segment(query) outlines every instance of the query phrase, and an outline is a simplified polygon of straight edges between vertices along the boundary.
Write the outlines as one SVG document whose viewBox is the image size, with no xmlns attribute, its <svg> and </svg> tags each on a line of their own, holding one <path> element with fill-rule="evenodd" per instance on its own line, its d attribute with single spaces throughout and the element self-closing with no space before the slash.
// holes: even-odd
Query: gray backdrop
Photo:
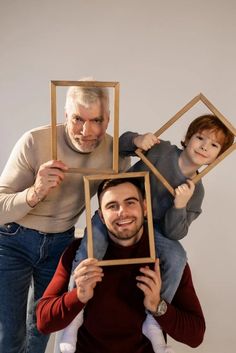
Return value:
<svg viewBox="0 0 236 353">
<path fill-rule="evenodd" d="M 236 34 L 236 2 L 232 0 L 144 0 L 66 0 L 0 0 L 0 73 L 1 77 L 0 84 L 1 129 L 2 135 L 0 165 L 1 172 L 15 142 L 24 131 L 36 126 L 50 123 L 50 113 L 49 81 L 55 79 L 73 80 L 92 75 L 95 79 L 105 81 L 119 81 L 121 85 L 120 120 L 120 131 L 135 130 L 140 132 L 155 131 L 192 98 L 201 91 L 236 126 L 235 112 L 236 74 L 235 68 L 236 56 L 235 40 Z M 236 244 L 234 223 L 235 215 L 235 152 L 204 178 L 206 194 L 203 206 L 203 214 L 193 224 L 183 244 L 187 250 L 194 281 L 206 317 L 207 329 L 204 343 L 193 351 L 204 353 L 234 353 L 236 344 L 235 325 L 236 310 L 235 257 Z M 170 131 L 165 137 L 174 141 L 182 138 L 183 128 L 180 124 L 176 130 Z M 191 352 L 191 348 L 170 340 L 177 353 Z M 195 110 L 190 115 L 192 119 L 199 111 Z M 52 353 L 51 343 L 47 352 Z M 78 226 L 84 227 L 83 219 Z"/>
</svg>

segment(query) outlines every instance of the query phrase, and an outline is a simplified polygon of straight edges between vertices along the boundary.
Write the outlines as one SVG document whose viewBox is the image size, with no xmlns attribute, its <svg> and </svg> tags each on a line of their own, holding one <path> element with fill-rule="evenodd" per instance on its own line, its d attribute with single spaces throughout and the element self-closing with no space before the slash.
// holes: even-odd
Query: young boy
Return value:
<svg viewBox="0 0 236 353">
<path fill-rule="evenodd" d="M 204 190 L 201 180 L 195 185 L 191 180 L 198 172 L 199 167 L 212 163 L 218 156 L 231 146 L 234 140 L 234 136 L 216 116 L 208 114 L 198 117 L 190 124 L 183 142 L 181 142 L 184 148 L 180 149 L 169 142 L 160 140 L 154 135 L 150 133 L 143 135 L 126 131 L 120 138 L 119 143 L 120 153 L 126 156 L 132 156 L 137 147 L 149 152 L 145 155 L 175 189 L 175 196 L 174 198 L 158 179 L 150 172 L 150 179 L 153 217 L 155 233 L 156 250 L 161 262 L 162 284 L 162 297 L 167 303 L 171 301 L 178 285 L 186 262 L 186 255 L 178 240 L 186 236 L 191 222 L 199 216 L 204 195 Z M 156 320 L 149 313 L 143 325 L 143 333 L 152 341 L 154 352 L 159 353 L 173 352 L 171 348 L 166 346 L 161 330 Z M 106 251 L 107 241 L 102 223 L 96 213 L 92 220 L 95 257 L 102 259 Z M 76 319 L 65 330 L 60 346 L 62 352 L 74 352 L 77 331 L 82 322 L 82 317 Z M 86 236 L 77 252 L 73 268 L 77 266 L 80 261 L 86 257 Z M 141 159 L 128 171 L 149 171 L 149 169 Z"/>
</svg>

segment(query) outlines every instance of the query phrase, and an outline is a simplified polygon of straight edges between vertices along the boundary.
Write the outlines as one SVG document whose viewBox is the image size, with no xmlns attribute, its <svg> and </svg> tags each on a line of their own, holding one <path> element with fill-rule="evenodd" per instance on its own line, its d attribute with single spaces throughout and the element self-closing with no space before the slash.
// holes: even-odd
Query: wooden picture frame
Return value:
<svg viewBox="0 0 236 353">
<path fill-rule="evenodd" d="M 51 102 L 51 155 L 53 160 L 57 160 L 57 101 L 56 88 L 59 86 L 63 87 L 66 86 L 97 87 L 114 88 L 114 103 L 113 101 L 114 109 L 114 116 L 113 139 L 113 155 L 112 168 L 98 170 L 94 168 L 69 168 L 66 173 L 103 173 L 118 173 L 119 169 L 118 161 L 119 152 L 118 148 L 119 136 L 119 82 L 112 82 L 90 81 L 64 81 L 52 80 L 50 84 Z"/>
<path fill-rule="evenodd" d="M 217 109 L 201 92 L 200 94 L 195 97 L 190 101 L 179 111 L 157 131 L 153 134 L 158 137 L 164 132 L 179 119 L 196 104 L 200 101 L 205 104 L 212 113 L 221 120 L 222 123 L 232 132 L 235 137 L 236 135 L 236 130 L 233 126 Z M 172 195 L 175 196 L 174 189 L 165 178 L 158 170 L 148 159 L 144 154 L 141 149 L 137 148 L 135 152 L 139 157 L 149 168 L 153 173 L 163 184 Z M 229 148 L 216 158 L 216 160 L 209 165 L 196 175 L 192 180 L 195 184 L 196 183 L 219 163 L 227 156 L 236 148 L 236 142 L 234 142 Z"/>
<path fill-rule="evenodd" d="M 94 257 L 93 246 L 92 224 L 91 221 L 91 205 L 90 182 L 96 180 L 96 181 L 101 180 L 101 181 L 105 180 L 121 178 L 144 178 L 144 184 L 146 197 L 147 207 L 147 219 L 149 240 L 149 244 L 150 256 L 142 258 L 119 259 L 113 260 L 100 260 L 99 263 L 100 266 L 134 264 L 155 262 L 156 257 L 155 252 L 155 246 L 154 235 L 152 214 L 151 197 L 150 191 L 149 172 L 135 172 L 131 173 L 104 174 L 84 176 L 85 196 L 86 213 L 87 235 L 87 245 L 88 257 Z"/>
</svg>

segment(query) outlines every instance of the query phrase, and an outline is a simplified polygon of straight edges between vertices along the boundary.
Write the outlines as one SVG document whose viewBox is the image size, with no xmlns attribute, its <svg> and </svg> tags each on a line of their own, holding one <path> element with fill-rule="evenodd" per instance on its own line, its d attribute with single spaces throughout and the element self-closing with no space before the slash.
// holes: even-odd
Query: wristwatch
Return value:
<svg viewBox="0 0 236 353">
<path fill-rule="evenodd" d="M 149 312 L 155 317 L 159 317 L 165 314 L 167 310 L 167 304 L 162 298 L 155 312 Z"/>
</svg>

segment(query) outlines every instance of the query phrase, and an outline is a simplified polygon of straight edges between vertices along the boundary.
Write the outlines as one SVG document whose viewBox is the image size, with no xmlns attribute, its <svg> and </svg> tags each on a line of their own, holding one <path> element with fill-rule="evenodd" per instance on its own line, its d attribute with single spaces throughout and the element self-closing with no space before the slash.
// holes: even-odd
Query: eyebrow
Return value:
<svg viewBox="0 0 236 353">
<path fill-rule="evenodd" d="M 92 121 L 97 120 L 104 121 L 104 117 L 101 115 L 102 116 L 95 117 L 89 120 Z M 79 118 L 83 120 L 85 119 L 78 114 L 74 114 L 73 113 L 72 118 Z"/>
<path fill-rule="evenodd" d="M 130 201 L 135 201 L 139 202 L 139 199 L 136 197 L 129 197 L 125 199 L 122 201 L 127 201 L 125 202 Z M 105 207 L 109 207 L 110 205 L 115 204 L 118 202 L 114 200 L 115 201 L 111 201 L 106 204 Z"/>
</svg>

